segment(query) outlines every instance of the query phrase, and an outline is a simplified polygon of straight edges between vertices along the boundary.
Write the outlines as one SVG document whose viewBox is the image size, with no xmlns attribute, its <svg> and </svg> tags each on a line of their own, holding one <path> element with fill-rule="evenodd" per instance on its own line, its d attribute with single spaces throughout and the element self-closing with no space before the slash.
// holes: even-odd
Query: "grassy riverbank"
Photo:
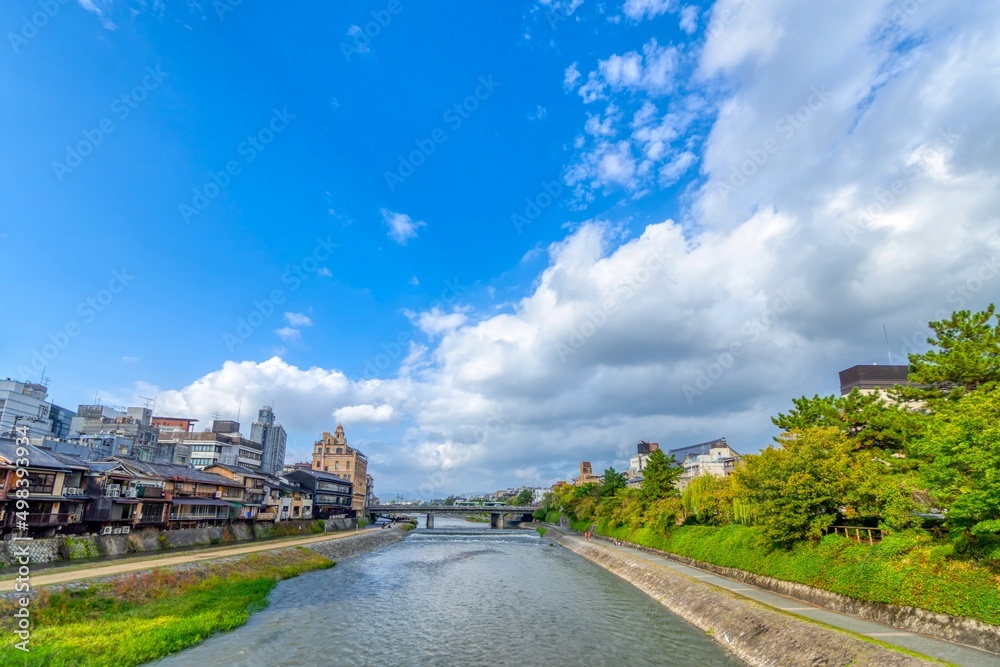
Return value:
<svg viewBox="0 0 1000 667">
<path fill-rule="evenodd" d="M 890 535 L 874 546 L 856 543 L 840 536 L 828 535 L 817 543 L 799 543 L 789 550 L 763 548 L 757 529 L 738 525 L 721 527 L 685 526 L 675 528 L 665 535 L 651 529 L 612 528 L 601 524 L 597 533 L 709 563 L 808 585 L 863 600 L 915 607 L 957 616 L 972 618 L 1000 626 L 1000 573 L 976 563 L 947 558 L 943 546 L 934 544 L 929 537 L 908 533 Z"/>
<path fill-rule="evenodd" d="M 49 595 L 44 591 L 32 604 L 30 652 L 26 653 L 13 647 L 13 639 L 0 646 L 0 665 L 18 667 L 130 667 L 142 664 L 199 643 L 215 633 L 228 631 L 245 624 L 251 614 L 264 608 L 269 594 L 278 581 L 312 570 L 332 567 L 334 562 L 306 548 L 297 548 L 246 556 L 234 561 L 206 564 L 184 571 L 157 570 L 91 586 L 81 590 L 69 590 Z M 0 634 L 14 638 L 13 605 L 4 601 L 0 605 Z"/>
</svg>

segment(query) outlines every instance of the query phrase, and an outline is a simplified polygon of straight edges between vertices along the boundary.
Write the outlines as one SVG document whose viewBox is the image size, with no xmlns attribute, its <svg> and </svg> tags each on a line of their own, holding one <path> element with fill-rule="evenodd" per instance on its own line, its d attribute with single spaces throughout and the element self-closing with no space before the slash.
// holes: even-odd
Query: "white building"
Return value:
<svg viewBox="0 0 1000 667">
<path fill-rule="evenodd" d="M 26 427 L 30 438 L 42 438 L 47 437 L 64 438 L 69 435 L 70 421 L 74 416 L 73 412 L 52 404 L 47 399 L 47 387 L 41 384 L 21 382 L 7 378 L 0 381 L 0 434 L 12 433 L 16 428 Z"/>
<path fill-rule="evenodd" d="M 287 435 L 285 429 L 280 425 L 275 423 L 275 417 L 271 406 L 264 406 L 259 412 L 257 421 L 252 424 L 250 440 L 262 444 L 262 458 L 260 468 L 263 473 L 275 475 L 282 472 L 285 459 Z"/>
<path fill-rule="evenodd" d="M 739 461 L 741 456 L 731 448 L 724 437 L 719 439 L 682 448 L 671 450 L 669 453 L 674 455 L 676 461 L 684 470 L 678 481 L 678 486 L 680 490 L 684 489 L 690 481 L 701 475 L 711 475 L 717 477 L 725 477 L 732 473 Z"/>
</svg>

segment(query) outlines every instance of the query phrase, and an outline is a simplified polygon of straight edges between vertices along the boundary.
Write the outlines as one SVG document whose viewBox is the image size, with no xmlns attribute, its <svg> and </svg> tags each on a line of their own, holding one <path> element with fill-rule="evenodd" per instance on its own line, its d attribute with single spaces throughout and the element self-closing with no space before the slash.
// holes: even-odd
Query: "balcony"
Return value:
<svg viewBox="0 0 1000 667">
<path fill-rule="evenodd" d="M 262 512 L 258 513 L 255 519 L 261 521 L 272 521 L 276 520 L 277 516 L 277 512 Z"/>
<path fill-rule="evenodd" d="M 56 514 L 48 513 L 28 513 L 26 521 L 27 525 L 34 527 L 45 526 L 66 525 L 79 521 L 79 515 L 72 513 L 60 513 Z M 14 512 L 8 512 L 3 522 L 3 527 L 16 527 L 18 523 L 22 519 L 17 517 Z"/>
<path fill-rule="evenodd" d="M 81 497 L 85 495 L 84 489 L 77 487 L 70 487 L 68 486 L 63 488 L 63 496 L 79 496 Z"/>
<path fill-rule="evenodd" d="M 138 498 L 157 499 L 163 498 L 165 494 L 163 487 L 155 486 L 138 486 Z"/>
<path fill-rule="evenodd" d="M 121 496 L 121 485 L 116 485 L 110 484 L 106 486 L 104 493 L 104 497 L 116 498 Z"/>
</svg>

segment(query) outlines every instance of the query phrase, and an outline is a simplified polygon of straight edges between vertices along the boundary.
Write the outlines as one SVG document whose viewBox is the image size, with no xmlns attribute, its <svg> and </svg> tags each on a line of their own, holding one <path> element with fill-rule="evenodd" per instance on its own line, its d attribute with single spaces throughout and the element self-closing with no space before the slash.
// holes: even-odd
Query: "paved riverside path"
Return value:
<svg viewBox="0 0 1000 667">
<path fill-rule="evenodd" d="M 821 607 L 673 561 L 665 557 L 625 546 L 618 546 L 603 539 L 594 543 L 609 549 L 622 551 L 635 558 L 666 567 L 686 576 L 727 590 L 740 596 L 746 597 L 787 613 L 816 621 L 894 646 L 963 667 L 1000 667 L 1000 655 L 995 654 L 932 637 L 899 629 Z"/>
<path fill-rule="evenodd" d="M 370 531 L 347 531 L 296 538 L 269 540 L 241 546 L 219 547 L 187 552 L 176 556 L 165 556 L 163 552 L 155 552 L 109 563 L 92 565 L 67 563 L 65 568 L 46 568 L 43 574 L 32 575 L 30 580 L 33 589 L 43 586 L 63 583 L 85 579 L 110 576 L 162 567 L 178 565 L 309 544 L 343 538 Z M 10 574 L 8 579 L 0 581 L 0 592 L 14 591 L 17 574 Z"/>
</svg>

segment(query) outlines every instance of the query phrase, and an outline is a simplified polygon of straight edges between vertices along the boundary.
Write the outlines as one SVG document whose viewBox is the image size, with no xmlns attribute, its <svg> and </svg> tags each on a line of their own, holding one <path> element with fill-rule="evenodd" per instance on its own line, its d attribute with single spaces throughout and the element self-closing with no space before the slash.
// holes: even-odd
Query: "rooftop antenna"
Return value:
<svg viewBox="0 0 1000 667">
<path fill-rule="evenodd" d="M 155 411 L 156 396 L 152 398 L 141 396 L 137 396 L 144 401 L 144 409 L 151 409 L 151 411 Z"/>
<path fill-rule="evenodd" d="M 236 422 L 239 423 L 240 419 L 241 412 L 242 398 L 239 402 L 238 406 L 238 410 Z"/>
<path fill-rule="evenodd" d="M 883 324 L 884 333 L 886 342 L 889 365 L 892 365 L 891 349 L 889 343 L 887 332 L 886 324 Z"/>
<path fill-rule="evenodd" d="M 214 420 L 219 420 L 221 417 L 221 413 L 217 410 L 212 412 L 213 421 Z"/>
</svg>

